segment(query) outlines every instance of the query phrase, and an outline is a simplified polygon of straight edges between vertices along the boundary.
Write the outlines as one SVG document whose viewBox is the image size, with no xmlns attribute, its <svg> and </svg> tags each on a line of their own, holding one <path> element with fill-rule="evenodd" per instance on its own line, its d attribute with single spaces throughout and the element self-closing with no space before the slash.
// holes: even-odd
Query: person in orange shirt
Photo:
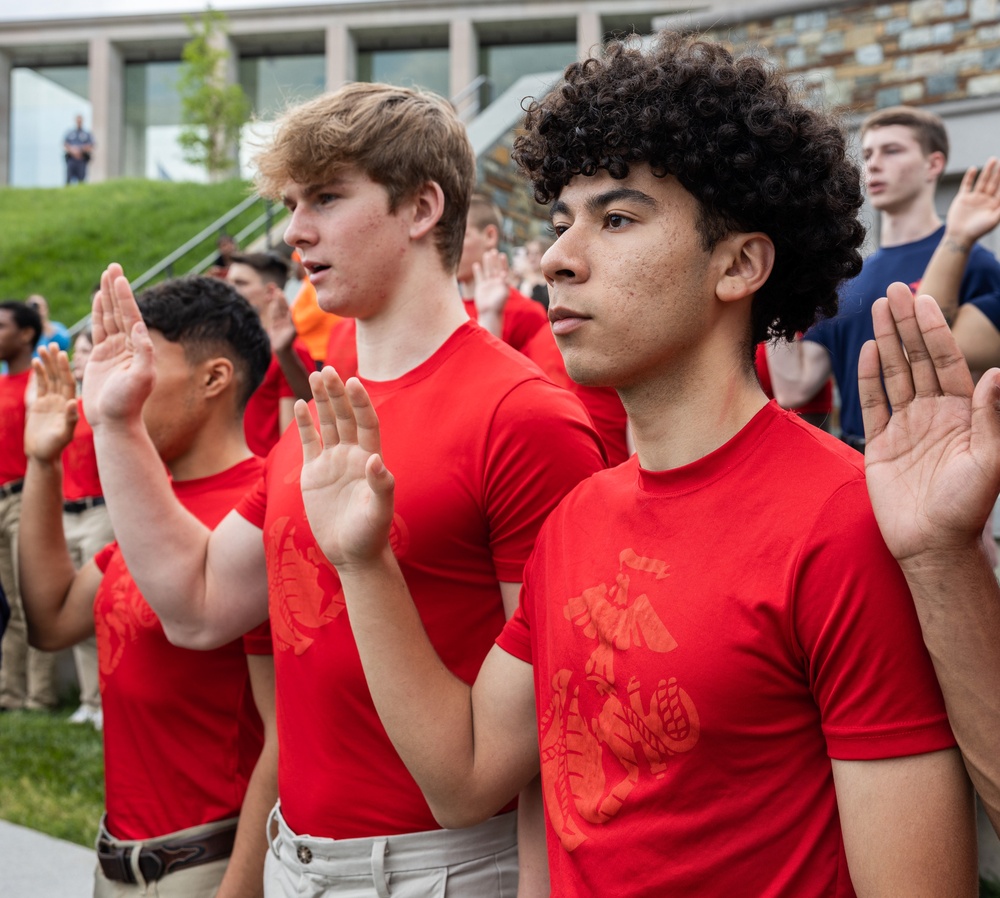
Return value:
<svg viewBox="0 0 1000 898">
<path fill-rule="evenodd" d="M 303 274 L 300 287 L 290 306 L 291 315 L 298 337 L 306 347 L 317 367 L 321 366 L 325 357 L 331 331 L 343 319 L 339 316 L 325 311 L 319 306 L 315 288 L 309 280 L 303 268 Z M 293 265 L 301 268 L 301 261 L 296 250 L 292 255 Z"/>
</svg>

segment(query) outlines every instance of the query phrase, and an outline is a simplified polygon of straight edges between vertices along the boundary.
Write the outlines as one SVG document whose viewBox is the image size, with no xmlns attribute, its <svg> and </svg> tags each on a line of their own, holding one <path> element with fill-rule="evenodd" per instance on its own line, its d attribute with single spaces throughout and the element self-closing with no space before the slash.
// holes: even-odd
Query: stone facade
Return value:
<svg viewBox="0 0 1000 898">
<path fill-rule="evenodd" d="M 706 36 L 730 42 L 734 47 L 756 46 L 773 58 L 793 79 L 797 78 L 813 101 L 859 115 L 894 104 L 924 105 L 1000 95 L 1000 2 L 996 0 L 916 0 L 912 2 L 842 3 L 746 19 L 737 24 L 704 28 Z M 677 19 L 675 24 L 684 28 L 684 19 Z"/>
</svg>

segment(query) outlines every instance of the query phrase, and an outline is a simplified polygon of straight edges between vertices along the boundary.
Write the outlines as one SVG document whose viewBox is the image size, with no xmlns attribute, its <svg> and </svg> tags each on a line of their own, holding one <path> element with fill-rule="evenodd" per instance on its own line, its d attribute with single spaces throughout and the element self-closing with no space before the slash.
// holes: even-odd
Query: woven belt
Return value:
<svg viewBox="0 0 1000 898">
<path fill-rule="evenodd" d="M 22 492 L 24 483 L 23 479 L 18 479 L 0 485 L 0 498 L 6 498 Z"/>
<path fill-rule="evenodd" d="M 81 513 L 92 508 L 105 505 L 105 500 L 103 496 L 98 496 L 94 497 L 89 497 L 77 500 L 67 501 L 63 503 L 63 511 L 72 514 Z"/>
<path fill-rule="evenodd" d="M 137 845 L 122 846 L 114 844 L 106 830 L 102 828 L 97 844 L 98 859 L 105 876 L 112 881 L 133 884 L 137 882 L 132 865 L 132 852 L 139 850 L 138 866 L 146 882 L 153 882 L 177 870 L 193 867 L 229 857 L 232 852 L 237 825 L 233 823 L 229 828 L 203 836 L 175 842 L 164 842 L 155 846 Z"/>
</svg>

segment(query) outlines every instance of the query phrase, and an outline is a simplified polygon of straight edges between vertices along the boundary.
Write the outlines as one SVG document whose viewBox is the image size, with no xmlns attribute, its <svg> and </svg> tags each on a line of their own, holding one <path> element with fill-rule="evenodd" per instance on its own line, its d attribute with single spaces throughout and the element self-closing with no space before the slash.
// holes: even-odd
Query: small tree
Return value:
<svg viewBox="0 0 1000 898">
<path fill-rule="evenodd" d="M 178 90 L 181 101 L 183 129 L 178 139 L 186 162 L 204 166 L 211 180 L 217 181 L 237 166 L 236 150 L 241 126 L 249 119 L 250 104 L 240 85 L 227 83 L 226 69 L 229 53 L 224 44 L 226 16 L 208 7 L 199 19 L 187 18 L 187 26 L 193 37 L 183 48 Z"/>
</svg>

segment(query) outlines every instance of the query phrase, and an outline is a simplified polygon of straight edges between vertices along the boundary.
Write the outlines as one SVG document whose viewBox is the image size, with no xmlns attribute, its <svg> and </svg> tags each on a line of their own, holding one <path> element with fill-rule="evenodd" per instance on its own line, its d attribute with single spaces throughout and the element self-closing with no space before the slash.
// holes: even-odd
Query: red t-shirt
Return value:
<svg viewBox="0 0 1000 898">
<path fill-rule="evenodd" d="M 247 403 L 244 414 L 244 429 L 248 447 L 256 456 L 265 457 L 281 437 L 279 410 L 281 399 L 295 396 L 284 375 L 276 356 L 272 355 L 272 359 L 262 382 Z M 307 374 L 315 369 L 315 365 L 306 347 L 300 340 L 296 339 L 293 344 L 293 349 L 304 364 Z"/>
<path fill-rule="evenodd" d="M 93 432 L 84 414 L 82 400 L 77 400 L 79 415 L 74 431 L 72 440 L 62 453 L 63 481 L 63 494 L 65 499 L 70 501 L 103 496 L 98 472 Z"/>
<path fill-rule="evenodd" d="M 94 557 L 104 575 L 94 605 L 104 725 L 107 826 L 119 839 L 144 839 L 239 815 L 248 779 L 262 746 L 262 727 L 252 699 L 245 653 L 263 654 L 259 629 L 246 638 L 207 652 L 182 649 L 169 643 L 153 610 L 140 594 L 115 542 Z M 181 503 L 204 524 L 213 528 L 259 478 L 263 462 L 254 457 L 210 478 L 173 482 L 174 491 Z"/>
<path fill-rule="evenodd" d="M 520 351 L 536 332 L 540 329 L 548 327 L 548 318 L 544 307 L 525 296 L 511 286 L 503 314 L 501 339 L 507 344 Z M 476 307 L 473 299 L 463 299 L 466 310 L 472 320 L 478 320 Z"/>
<path fill-rule="evenodd" d="M 25 396 L 31 373 L 31 368 L 19 374 L 8 374 L 0 375 L 0 485 L 21 479 L 26 474 L 27 460 L 24 451 L 24 432 L 26 415 Z"/>
<path fill-rule="evenodd" d="M 511 349 L 471 322 L 461 326 L 428 360 L 395 381 L 363 381 L 379 414 L 384 461 L 395 477 L 395 515 L 390 540 L 431 641 L 449 669 L 470 684 L 505 621 L 499 582 L 519 582 L 540 523 L 568 489 L 604 465 L 596 437 L 578 400 L 552 384 Z M 268 458 L 261 483 L 236 509 L 262 531 L 268 565 L 270 612 L 275 650 L 282 812 L 294 832 L 339 839 L 438 829 L 422 794 L 391 745 L 375 711 L 353 639 L 337 574 L 315 543 L 305 517 L 299 483 L 302 455 L 298 433 L 288 432 Z"/>
<path fill-rule="evenodd" d="M 539 330 L 548 329 L 548 319 L 543 307 L 511 288 L 503 319 L 502 341 L 522 352 L 524 347 Z M 356 319 L 345 319 L 331 331 L 324 364 L 333 366 L 344 381 L 353 376 L 357 376 Z M 474 300 L 463 299 L 463 304 L 467 313 L 472 320 L 478 320 Z"/>
<path fill-rule="evenodd" d="M 618 394 L 612 387 L 593 387 L 577 384 L 567 374 L 563 360 L 550 327 L 546 326 L 535 333 L 521 351 L 541 368 L 555 383 L 572 391 L 583 403 L 604 443 L 610 465 L 615 466 L 626 460 L 630 454 L 627 444 L 628 417 Z"/>
<path fill-rule="evenodd" d="M 806 403 L 790 410 L 798 414 L 814 414 L 829 415 L 833 408 L 833 388 L 832 379 L 828 378 L 815 395 Z M 755 357 L 755 368 L 762 390 L 769 399 L 773 399 L 774 395 L 766 353 L 766 343 L 761 343 L 757 345 Z"/>
<path fill-rule="evenodd" d="M 854 895 L 846 865 L 830 759 L 865 760 L 920 754 L 955 745 L 905 580 L 881 538 L 868 499 L 861 456 L 771 402 L 724 446 L 688 466 L 657 473 L 641 470 L 635 458 L 580 485 L 547 520 L 526 570 L 520 605 L 497 644 L 534 667 L 553 895 L 618 895 L 626 882 L 628 895 L 769 896 L 841 898 Z"/>
</svg>

